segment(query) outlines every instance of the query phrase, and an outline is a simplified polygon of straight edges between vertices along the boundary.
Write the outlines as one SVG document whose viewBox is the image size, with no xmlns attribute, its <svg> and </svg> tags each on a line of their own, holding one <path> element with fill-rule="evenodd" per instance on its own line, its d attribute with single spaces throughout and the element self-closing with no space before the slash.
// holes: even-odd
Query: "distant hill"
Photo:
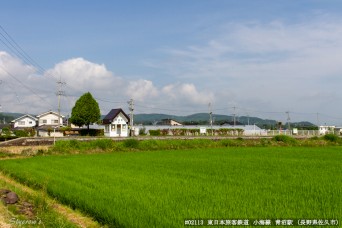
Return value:
<svg viewBox="0 0 342 228">
<path fill-rule="evenodd" d="M 209 113 L 198 113 L 186 116 L 181 116 L 162 114 L 134 114 L 134 124 L 153 125 L 157 125 L 161 123 L 163 119 L 172 119 L 184 124 L 185 125 L 194 125 L 209 124 Z M 279 126 L 277 120 L 263 119 L 256 117 L 241 116 L 237 116 L 235 119 L 236 124 L 240 123 L 241 124 L 246 125 L 250 124 L 251 125 L 255 124 L 262 128 L 271 129 L 275 129 Z M 213 114 L 213 124 L 217 125 L 226 124 L 224 123 L 234 125 L 234 117 L 226 115 Z M 313 128 L 317 126 L 309 122 L 302 121 L 304 122 L 290 123 L 291 129 L 292 127 L 309 128 Z M 287 123 L 283 123 L 283 128 L 286 128 L 288 126 Z"/>
<path fill-rule="evenodd" d="M 175 120 L 184 124 L 197 124 L 199 123 L 204 124 L 208 124 L 210 118 L 208 113 L 197 113 L 192 115 L 184 116 L 179 116 L 163 114 L 134 114 L 134 122 L 138 124 L 138 123 L 143 124 L 151 124 L 160 122 L 164 119 L 171 119 Z M 248 124 L 276 124 L 276 121 L 272 120 L 265 120 L 260 118 L 254 117 L 249 117 L 241 116 L 235 118 L 235 121 L 247 125 Z M 234 121 L 234 117 L 232 116 L 216 114 L 212 115 L 214 125 L 215 124 L 222 124 Z"/>
<path fill-rule="evenodd" d="M 23 115 L 22 113 L 13 113 L 3 112 L 5 113 L 0 113 L 0 123 L 9 123 L 13 120 Z"/>
</svg>

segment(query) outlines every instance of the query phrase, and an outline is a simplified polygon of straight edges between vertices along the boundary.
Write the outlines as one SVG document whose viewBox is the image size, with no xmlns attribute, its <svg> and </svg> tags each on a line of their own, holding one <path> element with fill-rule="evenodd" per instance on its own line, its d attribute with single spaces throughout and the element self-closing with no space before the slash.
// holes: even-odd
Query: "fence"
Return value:
<svg viewBox="0 0 342 228">
<path fill-rule="evenodd" d="M 318 136 L 320 135 L 318 130 L 297 130 L 294 134 L 294 131 L 290 130 L 268 130 L 267 132 L 267 136 L 283 135 L 296 136 L 308 136 L 306 137 Z"/>
</svg>

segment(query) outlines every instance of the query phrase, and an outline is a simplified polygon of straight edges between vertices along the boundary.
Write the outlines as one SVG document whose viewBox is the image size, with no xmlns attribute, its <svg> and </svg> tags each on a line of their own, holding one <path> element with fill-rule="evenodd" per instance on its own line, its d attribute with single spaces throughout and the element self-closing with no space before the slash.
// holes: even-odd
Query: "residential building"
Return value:
<svg viewBox="0 0 342 228">
<path fill-rule="evenodd" d="M 37 124 L 38 120 L 37 118 L 32 116 L 28 114 L 27 114 L 11 121 L 13 128 L 31 128 L 35 127 Z"/>
<path fill-rule="evenodd" d="M 37 134 L 38 136 L 47 137 L 51 136 L 62 137 L 63 133 L 58 131 L 61 126 L 63 126 L 63 120 L 64 116 L 60 115 L 57 113 L 52 111 L 48 111 L 37 116 L 38 120 Z"/>
<path fill-rule="evenodd" d="M 130 119 L 128 115 L 120 108 L 118 109 L 113 109 L 105 116 L 103 120 L 103 124 L 105 128 L 104 131 L 104 135 L 108 137 L 128 137 L 129 135 L 129 125 Z"/>
<path fill-rule="evenodd" d="M 180 126 L 184 125 L 172 119 L 162 119 L 162 124 L 160 125 L 165 125 L 176 126 Z"/>
<path fill-rule="evenodd" d="M 52 111 L 48 111 L 48 112 L 43 113 L 37 116 L 38 120 L 38 127 L 41 126 L 62 126 L 63 124 L 63 120 L 64 116 L 60 115 L 57 113 Z"/>
<path fill-rule="evenodd" d="M 325 134 L 334 133 L 335 126 L 319 126 L 319 134 L 323 135 Z"/>
</svg>

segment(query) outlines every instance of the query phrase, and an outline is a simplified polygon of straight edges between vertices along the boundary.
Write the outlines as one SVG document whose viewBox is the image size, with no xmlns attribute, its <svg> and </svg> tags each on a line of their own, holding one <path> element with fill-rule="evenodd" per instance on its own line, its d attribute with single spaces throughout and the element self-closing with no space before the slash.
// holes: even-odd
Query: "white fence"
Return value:
<svg viewBox="0 0 342 228">
<path fill-rule="evenodd" d="M 309 137 L 318 136 L 320 135 L 318 130 L 299 130 L 295 131 L 291 130 L 268 130 L 267 132 L 267 136 L 283 135 L 296 136 L 305 136 Z"/>
<path fill-rule="evenodd" d="M 138 135 L 140 130 L 144 128 L 145 134 L 149 134 L 149 130 L 170 130 L 168 135 L 172 135 L 172 129 L 201 129 L 205 129 L 206 134 L 197 134 L 200 135 L 211 135 L 211 129 L 215 130 L 222 129 L 239 129 L 244 130 L 242 134 L 235 133 L 232 130 L 231 136 L 268 136 L 283 135 L 296 136 L 311 137 L 320 135 L 318 130 L 269 130 L 261 129 L 254 125 L 250 125 L 228 126 L 207 126 L 203 125 L 201 126 L 178 126 L 160 125 L 152 126 L 149 125 L 145 126 L 135 126 L 135 134 Z M 214 134 L 217 135 L 219 134 Z"/>
</svg>

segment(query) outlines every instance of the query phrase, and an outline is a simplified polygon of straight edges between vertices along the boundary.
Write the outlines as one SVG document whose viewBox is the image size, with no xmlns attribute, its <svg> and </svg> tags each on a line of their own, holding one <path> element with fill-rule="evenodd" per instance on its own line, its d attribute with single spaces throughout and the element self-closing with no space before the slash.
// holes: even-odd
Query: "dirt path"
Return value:
<svg viewBox="0 0 342 228">
<path fill-rule="evenodd" d="M 80 213 L 73 210 L 68 207 L 58 203 L 56 201 L 46 197 L 47 203 L 52 206 L 53 210 L 62 215 L 68 220 L 79 227 L 89 228 L 87 227 L 94 228 L 101 227 L 100 225 L 91 218 L 85 216 Z M 34 195 L 38 193 L 34 190 L 17 182 L 0 172 L 0 179 L 1 179 L 5 182 L 31 195 Z M 10 223 L 10 218 L 12 217 L 6 207 L 2 204 L 0 204 L 0 227 L 3 228 L 9 228 L 13 226 Z"/>
</svg>

